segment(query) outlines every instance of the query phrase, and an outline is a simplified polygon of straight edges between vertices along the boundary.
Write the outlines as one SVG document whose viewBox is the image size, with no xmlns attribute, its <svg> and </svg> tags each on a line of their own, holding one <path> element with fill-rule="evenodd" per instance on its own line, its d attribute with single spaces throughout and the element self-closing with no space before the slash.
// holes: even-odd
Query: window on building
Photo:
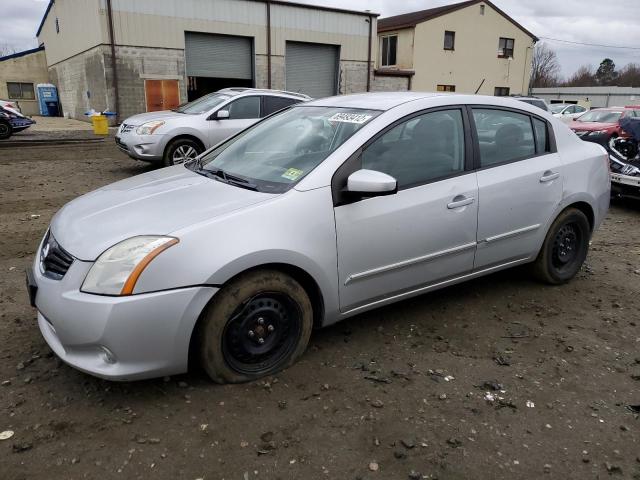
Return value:
<svg viewBox="0 0 640 480">
<path fill-rule="evenodd" d="M 399 189 L 409 188 L 464 172 L 465 147 L 462 111 L 455 109 L 424 114 L 399 124 L 381 136 L 366 148 L 362 155 L 362 168 L 384 172 L 396 178 Z"/>
<path fill-rule="evenodd" d="M 509 96 L 510 94 L 510 88 L 508 87 L 495 87 L 494 92 L 494 96 Z"/>
<path fill-rule="evenodd" d="M 486 109 L 473 109 L 473 115 L 479 139 L 480 159 L 481 167 L 487 167 L 532 157 L 536 154 L 536 144 L 530 116 L 509 111 Z"/>
<path fill-rule="evenodd" d="M 455 50 L 455 32 L 451 31 L 445 31 L 444 40 L 444 49 L 447 50 Z"/>
<path fill-rule="evenodd" d="M 35 98 L 34 87 L 33 83 L 7 82 L 7 86 L 8 94 L 9 99 L 24 100 L 34 100 Z"/>
<path fill-rule="evenodd" d="M 480 15 L 484 15 L 485 13 L 485 5 L 480 5 Z"/>
<path fill-rule="evenodd" d="M 56 16 L 55 23 L 55 27 L 57 35 L 58 34 L 60 30 L 59 25 L 59 20 Z"/>
<path fill-rule="evenodd" d="M 396 34 L 392 36 L 388 36 L 382 37 L 381 42 L 382 42 L 381 49 L 382 54 L 381 61 L 381 66 L 392 66 L 396 65 L 397 57 L 397 42 L 398 38 Z"/>
<path fill-rule="evenodd" d="M 454 92 L 457 90 L 456 89 L 455 85 L 437 85 L 437 91 L 440 92 Z"/>
<path fill-rule="evenodd" d="M 514 43 L 515 43 L 514 39 L 508 38 L 500 37 L 499 42 L 498 56 L 501 58 L 508 58 L 514 56 Z"/>
</svg>

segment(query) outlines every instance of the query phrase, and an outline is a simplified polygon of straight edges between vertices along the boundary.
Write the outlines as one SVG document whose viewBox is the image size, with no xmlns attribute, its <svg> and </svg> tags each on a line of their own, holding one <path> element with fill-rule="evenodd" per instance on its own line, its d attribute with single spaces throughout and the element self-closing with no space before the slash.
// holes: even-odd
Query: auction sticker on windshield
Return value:
<svg viewBox="0 0 640 480">
<path fill-rule="evenodd" d="M 282 177 L 293 181 L 297 180 L 304 172 L 301 170 L 294 168 L 289 168 L 283 175 L 282 173 Z"/>
<path fill-rule="evenodd" d="M 368 121 L 373 116 L 371 115 L 356 113 L 337 113 L 328 119 L 331 122 L 340 122 L 347 123 L 362 124 Z"/>
</svg>

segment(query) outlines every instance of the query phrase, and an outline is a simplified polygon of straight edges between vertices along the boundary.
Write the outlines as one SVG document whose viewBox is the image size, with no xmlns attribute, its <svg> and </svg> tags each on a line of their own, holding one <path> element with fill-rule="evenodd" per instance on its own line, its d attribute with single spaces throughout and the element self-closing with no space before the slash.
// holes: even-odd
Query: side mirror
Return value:
<svg viewBox="0 0 640 480">
<path fill-rule="evenodd" d="M 230 114 L 228 110 L 221 110 L 217 111 L 214 117 L 215 119 L 219 120 L 224 119 L 228 119 L 230 116 Z"/>
<path fill-rule="evenodd" d="M 388 195 L 397 193 L 397 180 L 389 175 L 382 172 L 372 170 L 362 169 L 353 173 L 348 177 L 346 191 L 355 194 L 372 197 L 375 196 Z"/>
</svg>

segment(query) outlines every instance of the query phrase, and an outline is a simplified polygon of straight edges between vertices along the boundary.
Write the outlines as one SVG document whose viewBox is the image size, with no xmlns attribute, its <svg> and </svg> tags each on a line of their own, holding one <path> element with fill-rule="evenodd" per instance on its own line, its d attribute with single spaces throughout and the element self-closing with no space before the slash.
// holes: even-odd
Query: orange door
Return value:
<svg viewBox="0 0 640 480">
<path fill-rule="evenodd" d="M 175 109 L 179 104 L 179 91 L 178 80 L 145 80 L 146 104 L 146 108 L 148 112 Z"/>
</svg>

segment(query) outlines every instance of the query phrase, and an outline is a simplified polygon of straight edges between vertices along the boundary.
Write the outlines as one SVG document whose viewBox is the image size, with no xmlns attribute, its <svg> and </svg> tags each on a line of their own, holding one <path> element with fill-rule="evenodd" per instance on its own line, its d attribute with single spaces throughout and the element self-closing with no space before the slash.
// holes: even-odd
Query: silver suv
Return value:
<svg viewBox="0 0 640 480">
<path fill-rule="evenodd" d="M 161 162 L 166 166 L 183 163 L 194 158 L 205 150 L 250 126 L 261 118 L 294 104 L 310 100 L 308 96 L 292 92 L 246 88 L 228 88 L 204 96 L 192 102 L 184 104 L 173 110 L 143 113 L 127 118 L 121 125 L 116 135 L 115 140 L 118 147 L 132 158 L 146 161 Z"/>
</svg>

